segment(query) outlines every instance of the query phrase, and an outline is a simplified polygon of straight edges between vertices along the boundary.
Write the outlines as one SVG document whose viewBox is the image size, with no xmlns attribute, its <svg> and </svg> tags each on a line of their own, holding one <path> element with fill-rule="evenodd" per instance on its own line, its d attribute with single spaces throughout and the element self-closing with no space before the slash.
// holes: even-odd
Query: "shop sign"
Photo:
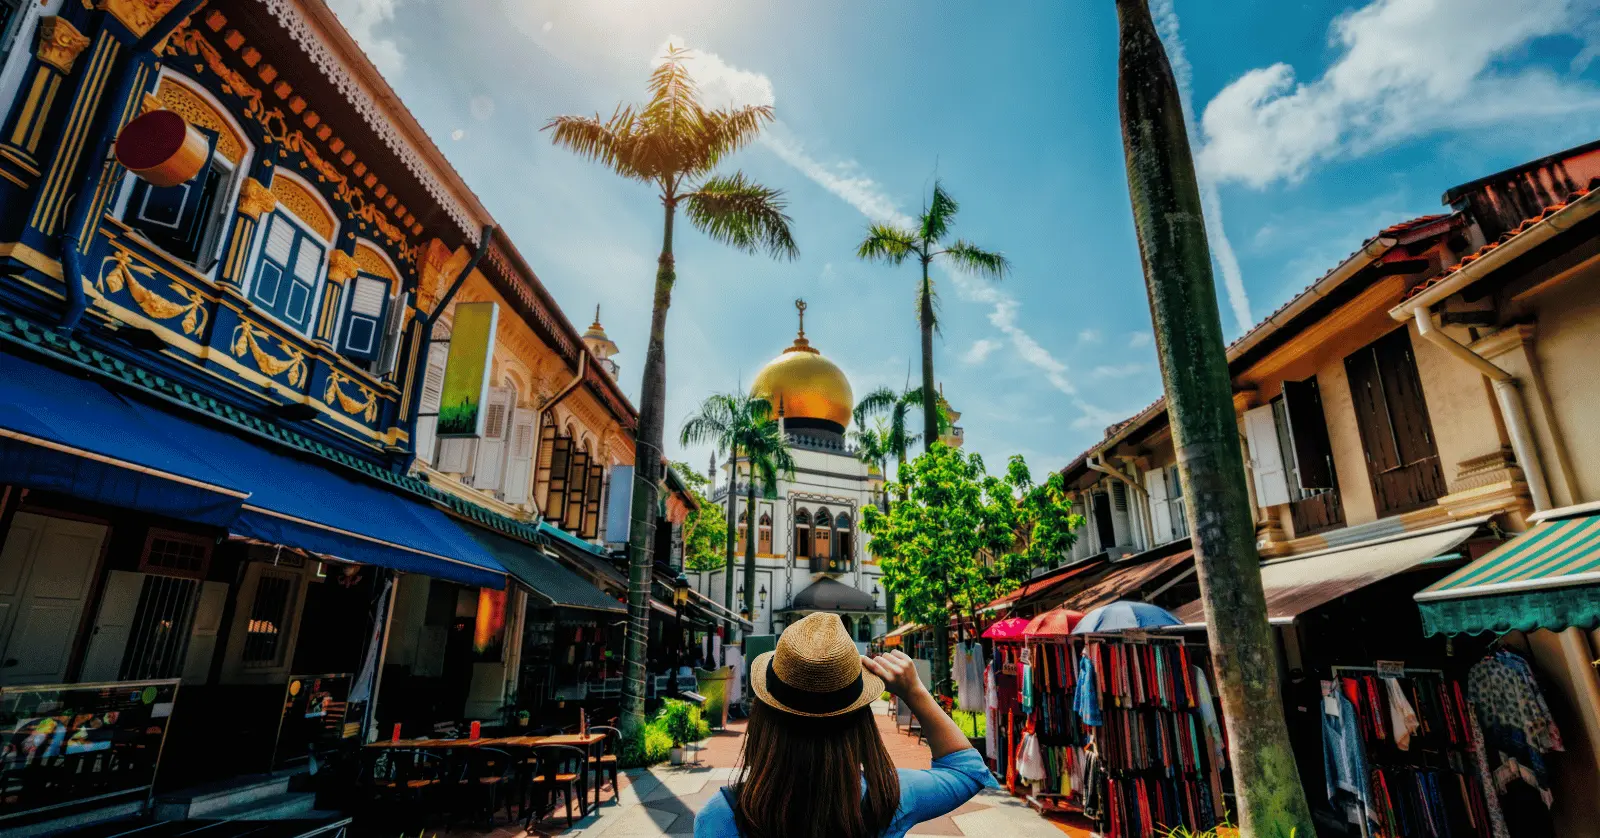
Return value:
<svg viewBox="0 0 1600 838">
<path fill-rule="evenodd" d="M 1376 673 L 1379 677 L 1395 679 L 1404 677 L 1405 673 L 1405 665 L 1403 661 L 1393 661 L 1379 660 L 1375 662 Z"/>
<path fill-rule="evenodd" d="M 491 302 L 460 303 L 455 306 L 437 423 L 437 436 L 441 438 L 477 438 L 483 435 L 487 411 L 485 407 L 488 395 L 490 366 L 498 317 L 498 305 Z"/>
</svg>

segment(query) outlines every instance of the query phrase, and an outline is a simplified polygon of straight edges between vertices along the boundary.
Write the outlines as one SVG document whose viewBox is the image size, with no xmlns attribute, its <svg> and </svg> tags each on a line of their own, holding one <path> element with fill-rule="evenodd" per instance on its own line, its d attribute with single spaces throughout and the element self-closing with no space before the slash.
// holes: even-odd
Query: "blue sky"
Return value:
<svg viewBox="0 0 1600 838">
<path fill-rule="evenodd" d="M 936 176 L 962 204 L 956 234 L 1008 254 L 1014 274 L 1001 284 L 940 274 L 944 331 L 936 346 L 937 373 L 966 430 L 968 443 L 993 467 L 1019 452 L 1037 469 L 1060 466 L 1161 392 L 1132 224 L 1116 109 L 1116 32 L 1113 3 L 752 2 L 709 0 L 328 0 L 425 127 L 517 243 L 542 280 L 581 329 L 599 302 L 629 394 L 637 396 L 662 216 L 652 191 L 553 147 L 540 128 L 555 114 L 592 113 L 642 99 L 645 77 L 669 41 L 698 51 L 691 68 L 712 102 L 771 103 L 778 118 L 767 138 L 726 163 L 787 194 L 802 256 L 790 263 L 730 251 L 679 225 L 678 276 L 668 334 L 668 437 L 706 395 L 743 385 L 794 336 L 793 299 L 806 297 L 810 340 L 849 374 L 856 394 L 908 382 L 919 356 L 913 304 L 916 270 L 860 263 L 853 255 L 868 219 L 915 214 Z M 1331 267 L 1382 226 L 1439 209 L 1445 188 L 1600 136 L 1600 0 L 1380 0 L 1340 2 L 1153 0 L 1152 5 L 1189 100 L 1226 333 L 1231 340 Z M 702 465 L 706 450 L 681 451 L 673 442 L 670 453 Z"/>
</svg>

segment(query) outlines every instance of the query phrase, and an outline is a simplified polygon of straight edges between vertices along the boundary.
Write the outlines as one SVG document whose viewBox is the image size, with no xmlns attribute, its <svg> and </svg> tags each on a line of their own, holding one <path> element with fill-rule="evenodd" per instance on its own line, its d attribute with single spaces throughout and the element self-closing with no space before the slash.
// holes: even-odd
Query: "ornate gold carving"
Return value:
<svg viewBox="0 0 1600 838">
<path fill-rule="evenodd" d="M 253 219 L 259 220 L 262 214 L 273 211 L 277 203 L 277 198 L 270 190 L 253 177 L 246 178 L 241 187 L 240 195 L 238 203 L 238 212 Z"/>
<path fill-rule="evenodd" d="M 359 270 L 356 258 L 340 250 L 335 250 L 330 253 L 329 258 L 328 281 L 335 284 L 342 284 L 349 279 L 355 276 Z"/>
<path fill-rule="evenodd" d="M 245 152 L 245 143 L 212 105 L 193 91 L 169 78 L 163 78 L 157 87 L 156 97 L 164 107 L 177 113 L 189 123 L 215 131 L 218 135 L 217 151 L 233 163 L 240 164 Z"/>
<path fill-rule="evenodd" d="M 180 327 L 184 334 L 198 336 L 204 328 L 208 315 L 204 307 L 206 301 L 199 293 L 178 282 L 171 282 L 168 286 L 182 298 L 182 302 L 173 301 L 158 294 L 140 282 L 139 278 L 151 279 L 155 276 L 155 268 L 136 262 L 129 251 L 119 249 L 116 254 L 104 259 L 94 287 L 102 293 L 119 293 L 126 288 L 131 296 L 145 314 L 156 320 L 168 320 L 183 316 Z"/>
<path fill-rule="evenodd" d="M 379 252 L 369 245 L 364 243 L 357 243 L 355 250 L 355 260 L 361 272 L 374 276 L 392 280 L 396 278 L 393 269 L 390 264 Z"/>
<path fill-rule="evenodd" d="M 165 106 L 163 102 L 154 95 L 149 93 L 142 94 L 140 111 L 141 115 L 157 110 L 163 109 Z"/>
<path fill-rule="evenodd" d="M 318 200 L 289 177 L 274 177 L 270 188 L 277 201 L 327 241 L 332 241 L 336 223 L 333 218 Z"/>
<path fill-rule="evenodd" d="M 100 0 L 99 8 L 110 13 L 136 36 L 143 36 L 168 12 L 178 4 L 179 0 Z"/>
<path fill-rule="evenodd" d="M 318 179 L 333 183 L 336 198 L 349 206 L 356 217 L 371 225 L 401 253 L 411 254 L 412 249 L 405 231 L 396 226 L 349 178 L 322 155 L 300 130 L 291 129 L 283 109 L 267 107 L 261 90 L 251 85 L 244 76 L 225 65 L 220 52 L 207 41 L 197 27 L 183 27 L 172 36 L 165 52 L 175 55 L 181 52 L 200 59 L 221 80 L 224 91 L 239 96 L 245 102 L 244 115 L 262 125 L 267 143 L 277 145 L 285 151 L 301 153 Z"/>
<path fill-rule="evenodd" d="M 67 19 L 57 16 L 48 16 L 40 19 L 38 27 L 38 38 L 36 54 L 40 60 L 65 74 L 70 74 L 76 59 L 89 44 L 90 39 L 77 30 Z"/>
<path fill-rule="evenodd" d="M 348 415 L 361 415 L 367 422 L 375 421 L 377 413 L 377 394 L 373 389 L 335 370 L 330 370 L 323 398 L 330 406 L 335 404 Z M 361 394 L 362 400 L 353 399 L 346 394 L 342 387 L 347 384 L 354 385 Z"/>
<path fill-rule="evenodd" d="M 279 347 L 285 355 L 280 358 L 266 351 L 261 344 L 260 337 L 272 338 L 271 334 L 248 321 L 244 321 L 234 329 L 231 348 L 232 354 L 237 357 L 242 357 L 248 352 L 253 358 L 259 370 L 270 377 L 287 373 L 287 383 L 292 387 L 299 387 L 305 378 L 307 367 L 303 351 L 283 339 L 278 339 Z"/>
</svg>

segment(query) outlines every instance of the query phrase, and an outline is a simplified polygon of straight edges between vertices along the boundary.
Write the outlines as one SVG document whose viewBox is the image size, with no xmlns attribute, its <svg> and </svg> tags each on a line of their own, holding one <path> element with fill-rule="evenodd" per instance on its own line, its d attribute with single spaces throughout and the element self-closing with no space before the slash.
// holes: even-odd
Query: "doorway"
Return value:
<svg viewBox="0 0 1600 838">
<path fill-rule="evenodd" d="M 66 679 L 84 611 L 110 528 L 103 524 L 17 512 L 0 554 L 0 685 L 48 684 L 61 683 Z"/>
<path fill-rule="evenodd" d="M 1111 501 L 1109 494 L 1102 492 L 1096 492 L 1093 496 L 1093 510 L 1100 551 L 1108 550 L 1116 545 L 1116 540 Z"/>
</svg>

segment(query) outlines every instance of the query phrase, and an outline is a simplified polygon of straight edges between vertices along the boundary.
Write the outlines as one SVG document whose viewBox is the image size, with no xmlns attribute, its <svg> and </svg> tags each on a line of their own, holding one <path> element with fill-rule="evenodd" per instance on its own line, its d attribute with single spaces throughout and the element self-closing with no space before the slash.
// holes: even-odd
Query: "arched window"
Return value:
<svg viewBox="0 0 1600 838">
<path fill-rule="evenodd" d="M 127 223 L 164 252 L 208 274 L 217 265 L 243 171 L 247 171 L 252 147 L 230 115 L 200 87 L 169 71 L 162 76 L 154 95 L 164 109 L 174 111 L 206 138 L 208 144 L 207 161 L 192 180 L 170 187 L 156 187 L 129 174 L 126 179 L 126 202 L 120 214 Z"/>
<path fill-rule="evenodd" d="M 746 507 L 740 509 L 737 519 L 737 526 L 736 545 L 737 551 L 741 556 L 746 542 L 748 528 L 748 515 L 749 509 Z"/>
<path fill-rule="evenodd" d="M 391 317 L 392 300 L 398 285 L 399 274 L 386 254 L 369 241 L 361 240 L 355 246 L 353 258 L 358 272 L 346 284 L 343 296 L 336 344 L 343 355 L 367 362 L 380 362 L 376 370 L 382 374 L 392 367 L 394 354 L 398 346 L 398 330 L 389 327 L 398 324 L 398 316 Z"/>
<path fill-rule="evenodd" d="M 806 510 L 800 507 L 794 514 L 794 533 L 793 538 L 794 552 L 796 559 L 809 559 L 811 552 L 811 514 Z"/>
<path fill-rule="evenodd" d="M 849 570 L 854 559 L 852 522 L 850 516 L 845 512 L 841 512 L 834 518 L 834 531 L 835 547 L 830 564 L 830 569 L 843 570 Z"/>
<path fill-rule="evenodd" d="M 275 173 L 270 191 L 277 200 L 276 208 L 261 220 L 263 230 L 248 293 L 250 301 L 302 334 L 309 332 L 315 317 L 320 286 L 324 279 L 328 253 L 337 231 L 335 217 L 309 185 L 282 170 Z"/>
<path fill-rule="evenodd" d="M 832 517 L 831 513 L 826 507 L 822 507 L 817 512 L 814 519 L 813 534 L 813 547 L 812 558 L 826 561 L 832 556 L 831 531 L 831 525 Z"/>
<path fill-rule="evenodd" d="M 763 512 L 760 516 L 758 523 L 758 541 L 757 550 L 760 555 L 772 555 L 773 536 L 771 512 Z"/>
</svg>

